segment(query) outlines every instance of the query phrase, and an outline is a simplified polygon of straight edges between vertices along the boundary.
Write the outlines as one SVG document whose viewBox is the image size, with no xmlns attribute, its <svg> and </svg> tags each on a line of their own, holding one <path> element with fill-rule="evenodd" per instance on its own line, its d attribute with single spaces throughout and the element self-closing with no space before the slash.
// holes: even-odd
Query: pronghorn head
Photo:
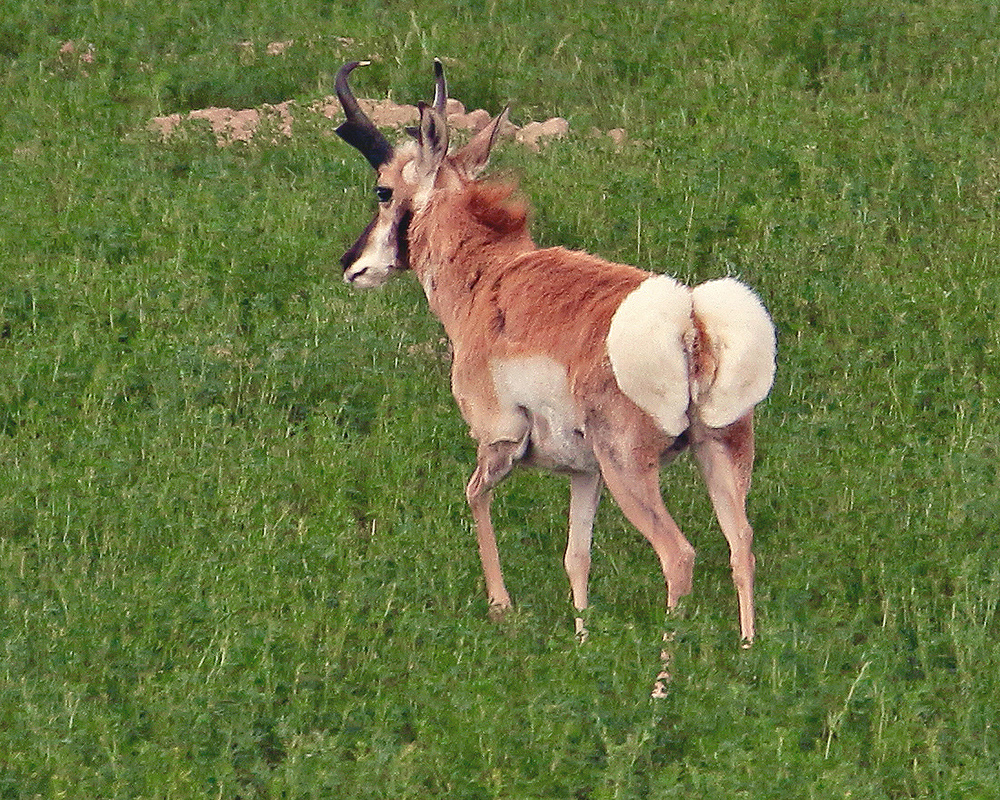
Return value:
<svg viewBox="0 0 1000 800">
<path fill-rule="evenodd" d="M 352 62 L 344 65 L 337 74 L 335 86 L 346 120 L 336 131 L 339 136 L 359 150 L 377 172 L 376 194 L 378 206 L 375 216 L 354 244 L 341 258 L 345 282 L 361 288 L 381 286 L 394 272 L 409 269 L 409 231 L 411 220 L 425 208 L 436 193 L 457 190 L 475 179 L 487 164 L 491 148 L 507 116 L 506 109 L 456 153 L 448 154 L 449 138 L 446 115 L 447 87 L 441 62 L 435 59 L 435 94 L 433 105 L 420 104 L 420 126 L 409 131 L 413 138 L 397 146 L 391 145 L 371 120 L 361 109 L 348 84 L 348 76 L 357 67 L 370 62 Z"/>
</svg>

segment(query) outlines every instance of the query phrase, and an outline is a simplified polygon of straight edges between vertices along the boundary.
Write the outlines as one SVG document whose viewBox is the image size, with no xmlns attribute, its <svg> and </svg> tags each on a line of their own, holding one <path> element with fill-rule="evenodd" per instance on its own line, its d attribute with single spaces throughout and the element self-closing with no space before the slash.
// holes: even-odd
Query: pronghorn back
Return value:
<svg viewBox="0 0 1000 800">
<path fill-rule="evenodd" d="M 474 296 L 469 326 L 485 333 L 491 347 L 514 350 L 535 350 L 549 354 L 571 369 L 603 354 L 605 337 L 612 318 L 624 298 L 645 280 L 646 274 L 630 266 L 610 263 L 591 256 L 558 248 L 548 248 L 523 254 L 507 263 L 482 270 Z"/>
<path fill-rule="evenodd" d="M 717 519 L 730 546 L 730 562 L 739 605 L 740 633 L 747 644 L 754 638 L 752 529 L 745 513 L 754 453 L 753 408 L 769 393 L 774 375 L 776 332 L 757 294 L 734 278 L 720 278 L 689 289 L 672 278 L 558 247 L 538 249 L 528 231 L 528 207 L 511 182 L 478 179 L 506 122 L 506 110 L 458 150 L 449 151 L 444 70 L 437 61 L 434 105 L 422 106 L 414 139 L 394 148 L 362 112 L 347 83 L 356 61 L 340 69 L 335 85 L 347 118 L 337 132 L 367 158 L 378 174 L 376 217 L 342 258 L 347 283 L 372 288 L 404 269 L 413 271 L 453 345 L 452 391 L 477 445 L 476 466 L 465 489 L 474 523 L 491 615 L 510 607 L 490 513 L 493 489 L 516 465 L 531 464 L 567 473 L 570 479 L 569 537 L 564 562 L 570 584 L 578 634 L 584 634 L 581 612 L 587 607 L 592 526 L 602 489 L 605 485 L 626 516 L 653 546 L 663 572 L 668 610 L 691 590 L 694 551 L 662 503 L 659 467 L 689 447 L 702 472 Z"/>
</svg>

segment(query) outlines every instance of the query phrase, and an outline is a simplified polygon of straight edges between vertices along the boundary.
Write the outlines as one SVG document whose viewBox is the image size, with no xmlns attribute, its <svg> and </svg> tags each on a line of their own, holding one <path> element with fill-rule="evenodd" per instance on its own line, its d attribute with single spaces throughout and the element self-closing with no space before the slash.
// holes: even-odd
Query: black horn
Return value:
<svg viewBox="0 0 1000 800">
<path fill-rule="evenodd" d="M 336 133 L 345 141 L 360 151 L 376 171 L 391 158 L 393 151 L 392 146 L 371 120 L 361 109 L 348 84 L 348 76 L 358 66 L 366 66 L 371 62 L 363 61 L 344 64 L 338 72 L 335 81 L 335 89 L 345 114 L 345 121 L 336 129 Z"/>
<path fill-rule="evenodd" d="M 447 84 L 444 74 L 443 65 L 439 58 L 435 58 L 434 62 L 435 78 L 435 83 L 434 108 L 443 115 L 446 113 L 447 93 Z"/>
<path fill-rule="evenodd" d="M 441 114 L 443 119 L 447 118 L 446 110 L 448 89 L 444 73 L 443 65 L 439 58 L 434 58 L 435 82 L 435 87 L 434 98 L 432 107 Z M 414 138 L 419 138 L 419 128 L 415 126 L 406 126 L 404 129 L 407 134 Z"/>
</svg>

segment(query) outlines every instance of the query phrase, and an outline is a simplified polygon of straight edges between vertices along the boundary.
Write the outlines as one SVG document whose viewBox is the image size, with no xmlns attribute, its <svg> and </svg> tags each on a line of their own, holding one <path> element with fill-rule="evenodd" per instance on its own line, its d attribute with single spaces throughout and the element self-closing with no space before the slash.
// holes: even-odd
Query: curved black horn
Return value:
<svg viewBox="0 0 1000 800">
<path fill-rule="evenodd" d="M 335 79 L 335 89 L 345 114 L 345 121 L 335 131 L 344 141 L 358 149 L 376 170 L 391 159 L 393 150 L 392 146 L 371 120 L 361 109 L 348 84 L 348 76 L 358 66 L 366 66 L 371 63 L 367 61 L 348 62 L 340 68 Z"/>
<path fill-rule="evenodd" d="M 447 85 L 444 73 L 443 65 L 439 58 L 434 58 L 435 81 L 434 108 L 443 115 L 446 113 L 447 93 Z"/>
</svg>

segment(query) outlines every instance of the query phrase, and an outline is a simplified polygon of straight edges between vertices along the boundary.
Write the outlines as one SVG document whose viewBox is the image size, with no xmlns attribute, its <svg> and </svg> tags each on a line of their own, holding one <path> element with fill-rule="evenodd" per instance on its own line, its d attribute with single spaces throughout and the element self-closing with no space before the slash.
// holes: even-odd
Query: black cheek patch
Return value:
<svg viewBox="0 0 1000 800">
<path fill-rule="evenodd" d="M 409 257 L 409 243 L 408 236 L 412 215 L 411 210 L 405 210 L 402 215 L 397 226 L 397 264 L 398 268 L 404 270 L 410 268 Z"/>
</svg>

